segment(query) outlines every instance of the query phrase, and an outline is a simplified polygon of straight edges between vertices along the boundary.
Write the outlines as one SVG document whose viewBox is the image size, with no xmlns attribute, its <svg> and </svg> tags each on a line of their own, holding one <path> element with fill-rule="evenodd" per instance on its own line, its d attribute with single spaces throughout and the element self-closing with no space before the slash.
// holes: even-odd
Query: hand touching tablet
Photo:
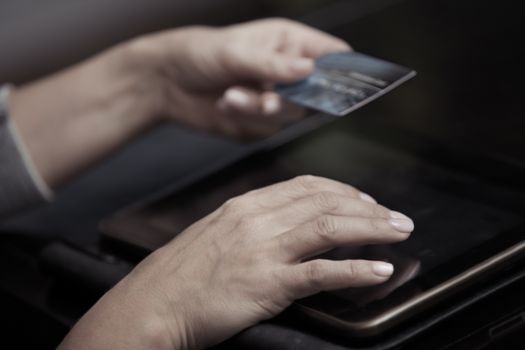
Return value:
<svg viewBox="0 0 525 350">
<path fill-rule="evenodd" d="M 385 282 L 393 274 L 393 266 L 385 262 L 357 260 L 307 260 L 308 258 L 341 245 L 359 245 L 396 242 L 407 239 L 414 226 L 410 219 L 373 202 L 370 197 L 347 185 L 323 178 L 304 176 L 253 191 L 230 200 L 211 214 L 191 226 L 171 242 L 148 257 L 129 275 L 95 305 L 73 330 L 63 344 L 61 349 L 110 349 L 120 347 L 128 349 L 192 349 L 205 348 L 229 337 L 247 327 L 279 313 L 296 299 L 326 290 L 373 285 Z M 89 338 L 89 346 L 83 341 Z"/>
</svg>

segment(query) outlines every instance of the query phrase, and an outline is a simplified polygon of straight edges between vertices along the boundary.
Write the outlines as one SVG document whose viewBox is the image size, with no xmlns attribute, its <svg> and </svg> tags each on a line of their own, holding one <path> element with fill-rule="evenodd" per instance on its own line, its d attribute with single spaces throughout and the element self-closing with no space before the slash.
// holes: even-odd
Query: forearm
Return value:
<svg viewBox="0 0 525 350">
<path fill-rule="evenodd" d="M 117 47 L 90 60 L 37 82 L 15 89 L 9 100 L 9 108 L 11 116 L 38 170 L 48 185 L 55 188 L 88 166 L 110 154 L 123 144 L 158 122 L 154 112 L 154 98 L 140 90 L 149 88 L 141 83 L 141 77 L 137 70 L 133 70 L 132 61 L 123 47 Z"/>
<path fill-rule="evenodd" d="M 59 346 L 58 350 L 89 350 L 120 349 L 139 350 L 143 349 L 160 350 L 183 350 L 188 349 L 180 323 L 170 314 L 170 310 L 163 301 L 166 297 L 151 285 L 145 285 L 142 281 L 144 276 L 138 276 L 145 267 L 138 267 L 99 300 L 77 323 Z"/>
</svg>

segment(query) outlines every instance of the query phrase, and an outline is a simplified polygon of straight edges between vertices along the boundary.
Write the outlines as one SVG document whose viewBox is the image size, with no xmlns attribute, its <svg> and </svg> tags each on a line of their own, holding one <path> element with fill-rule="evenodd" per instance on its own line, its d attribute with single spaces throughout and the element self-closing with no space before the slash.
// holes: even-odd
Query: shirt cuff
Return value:
<svg viewBox="0 0 525 350">
<path fill-rule="evenodd" d="M 0 217 L 42 202 L 50 201 L 53 197 L 53 193 L 38 172 L 16 128 L 16 126 L 10 119 L 8 115 L 7 100 L 10 90 L 10 86 L 0 86 Z"/>
</svg>

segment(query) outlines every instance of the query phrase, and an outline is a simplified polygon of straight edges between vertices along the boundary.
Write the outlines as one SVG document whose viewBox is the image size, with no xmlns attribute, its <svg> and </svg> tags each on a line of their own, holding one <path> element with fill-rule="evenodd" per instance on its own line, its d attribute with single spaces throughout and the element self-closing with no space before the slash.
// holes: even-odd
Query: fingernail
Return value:
<svg viewBox="0 0 525 350">
<path fill-rule="evenodd" d="M 390 213 L 390 217 L 396 219 L 406 219 L 410 220 L 411 219 L 407 216 L 399 212 L 395 211 L 391 211 Z"/>
<path fill-rule="evenodd" d="M 248 95 L 241 91 L 233 89 L 226 91 L 224 98 L 231 103 L 236 105 L 239 106 L 249 106 L 250 104 L 250 99 Z"/>
<path fill-rule="evenodd" d="M 291 62 L 290 67 L 293 70 L 299 72 L 304 72 L 309 71 L 313 69 L 314 64 L 312 59 L 304 58 L 297 58 Z"/>
<path fill-rule="evenodd" d="M 365 193 L 360 193 L 359 196 L 364 201 L 372 203 L 377 204 L 377 202 L 374 198 L 369 195 Z"/>
<path fill-rule="evenodd" d="M 280 108 L 280 102 L 278 98 L 279 97 L 273 96 L 271 97 L 266 99 L 263 103 L 263 110 L 264 114 L 269 115 L 270 115 L 274 114 L 278 112 Z"/>
<path fill-rule="evenodd" d="M 389 277 L 393 274 L 394 270 L 394 268 L 392 264 L 384 262 L 377 262 L 372 265 L 372 269 L 374 273 L 378 276 L 383 277 Z"/>
<path fill-rule="evenodd" d="M 414 224 L 412 220 L 408 219 L 390 219 L 389 222 L 391 226 L 399 232 L 408 233 L 412 232 L 414 229 Z"/>
</svg>

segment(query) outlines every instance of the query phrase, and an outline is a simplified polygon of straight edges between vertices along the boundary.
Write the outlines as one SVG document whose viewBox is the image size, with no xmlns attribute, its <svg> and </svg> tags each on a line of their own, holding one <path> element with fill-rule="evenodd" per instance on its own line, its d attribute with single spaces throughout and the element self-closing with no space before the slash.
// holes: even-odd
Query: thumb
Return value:
<svg viewBox="0 0 525 350">
<path fill-rule="evenodd" d="M 272 83 L 283 83 L 296 81 L 304 79 L 313 72 L 315 66 L 313 59 L 304 57 L 286 55 L 274 52 L 269 54 L 259 55 L 255 55 L 238 60 L 234 68 L 237 74 L 242 76 L 243 79 Z"/>
</svg>

